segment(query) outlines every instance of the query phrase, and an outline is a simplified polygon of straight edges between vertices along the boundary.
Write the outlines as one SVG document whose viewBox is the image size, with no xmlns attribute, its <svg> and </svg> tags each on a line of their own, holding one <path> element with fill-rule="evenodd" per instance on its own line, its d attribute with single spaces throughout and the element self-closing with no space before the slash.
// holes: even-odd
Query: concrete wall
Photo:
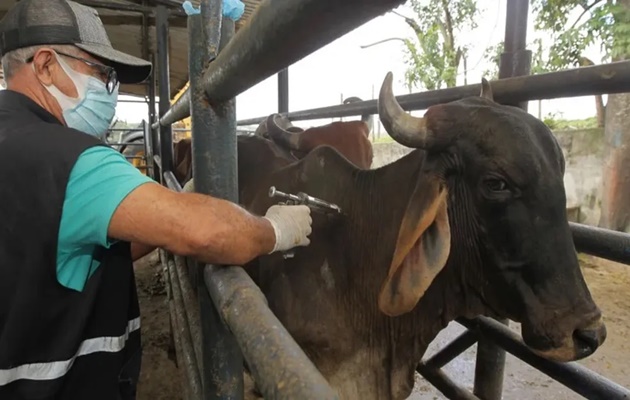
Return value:
<svg viewBox="0 0 630 400">
<path fill-rule="evenodd" d="M 556 131 L 554 134 L 562 148 L 565 159 L 566 169 L 564 179 L 568 210 L 579 208 L 579 214 L 569 219 L 591 225 L 597 225 L 599 219 L 601 198 L 601 186 L 603 143 L 603 129 L 586 129 L 581 130 Z M 412 150 L 393 142 L 374 143 L 374 155 L 373 168 L 377 168 L 390 163 L 410 152 Z"/>
</svg>

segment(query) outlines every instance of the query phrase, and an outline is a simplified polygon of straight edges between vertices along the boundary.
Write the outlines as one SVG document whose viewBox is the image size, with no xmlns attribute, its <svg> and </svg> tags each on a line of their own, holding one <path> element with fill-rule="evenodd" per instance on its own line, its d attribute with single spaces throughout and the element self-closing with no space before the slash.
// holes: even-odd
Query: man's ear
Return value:
<svg viewBox="0 0 630 400">
<path fill-rule="evenodd" d="M 437 177 L 423 172 L 408 202 L 399 230 L 398 237 L 393 257 L 387 277 L 383 283 L 379 295 L 378 304 L 381 311 L 385 314 L 391 316 L 397 316 L 412 310 L 417 304 L 437 275 L 445 265 L 449 255 L 451 238 L 447 207 L 448 192 L 446 188 Z"/>
<path fill-rule="evenodd" d="M 56 60 L 52 52 L 48 49 L 38 49 L 34 55 L 33 60 L 31 64 L 37 79 L 44 85 L 48 86 L 53 83 L 52 73 L 53 68 L 59 68 Z"/>
</svg>

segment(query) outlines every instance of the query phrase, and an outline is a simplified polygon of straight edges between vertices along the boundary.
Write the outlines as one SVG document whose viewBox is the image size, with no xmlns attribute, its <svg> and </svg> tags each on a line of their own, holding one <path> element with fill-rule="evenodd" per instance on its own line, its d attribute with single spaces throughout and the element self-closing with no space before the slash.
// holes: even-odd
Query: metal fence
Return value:
<svg viewBox="0 0 630 400">
<path fill-rule="evenodd" d="M 235 122 L 234 97 L 273 74 L 279 73 L 279 111 L 296 120 L 351 116 L 377 112 L 376 100 L 288 113 L 288 66 L 373 18 L 402 4 L 404 0 L 265 0 L 246 26 L 235 35 L 233 22 L 221 18 L 221 0 L 201 0 L 201 15 L 188 16 L 190 87 L 172 107 L 168 100 L 168 9 L 158 5 L 156 14 L 157 60 L 160 96 L 159 120 L 152 122 L 148 151 L 154 178 L 175 190 L 182 190 L 173 174 L 172 124 L 188 116 L 192 116 L 193 158 L 196 191 L 233 201 L 237 200 L 236 143 L 237 126 L 259 123 L 264 117 Z M 337 398 L 333 390 L 270 310 L 261 291 L 240 266 L 206 266 L 201 270 L 187 266 L 185 260 L 162 251 L 161 258 L 167 273 L 169 304 L 178 357 L 187 378 L 186 392 L 192 398 L 215 399 L 240 399 L 243 391 L 243 359 L 247 363 L 262 394 L 268 399 L 322 399 Z M 480 317 L 471 320 L 458 319 L 468 330 L 432 357 L 419 363 L 418 372 L 451 399 L 476 399 L 493 400 L 501 398 L 505 355 L 507 351 L 587 398 L 598 399 L 629 399 L 630 391 L 574 363 L 558 364 L 537 356 L 502 322 Z M 625 92 L 630 92 L 630 62 L 621 62 L 530 76 L 531 52 L 525 49 L 528 1 L 508 0 L 504 53 L 501 57 L 499 80 L 492 83 L 495 101 L 526 108 L 529 100 Z M 576 247 L 579 251 L 630 264 L 630 235 L 570 223 Z M 476 84 L 396 97 L 405 110 L 416 110 L 480 93 L 480 85 Z M 440 369 L 477 341 L 478 345 L 474 392 L 469 392 L 449 379 Z M 256 331 L 249 329 L 255 319 Z"/>
</svg>

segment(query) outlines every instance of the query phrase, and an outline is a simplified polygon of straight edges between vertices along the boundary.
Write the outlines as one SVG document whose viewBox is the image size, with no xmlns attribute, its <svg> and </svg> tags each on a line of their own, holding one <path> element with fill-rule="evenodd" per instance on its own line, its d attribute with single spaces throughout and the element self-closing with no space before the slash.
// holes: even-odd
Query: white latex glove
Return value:
<svg viewBox="0 0 630 400">
<path fill-rule="evenodd" d="M 276 239 L 275 247 L 269 254 L 279 251 L 285 251 L 298 246 L 306 246 L 310 244 L 310 240 L 308 237 L 312 231 L 312 219 L 310 215 L 310 207 L 303 205 L 274 205 L 268 209 L 264 218 L 270 221 L 275 233 Z"/>
</svg>

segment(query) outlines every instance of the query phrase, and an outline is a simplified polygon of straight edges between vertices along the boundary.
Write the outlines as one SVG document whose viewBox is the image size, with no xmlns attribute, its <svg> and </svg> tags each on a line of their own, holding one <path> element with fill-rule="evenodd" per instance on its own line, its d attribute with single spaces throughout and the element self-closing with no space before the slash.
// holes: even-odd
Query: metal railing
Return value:
<svg viewBox="0 0 630 400">
<path fill-rule="evenodd" d="M 160 119 L 151 123 L 150 146 L 155 178 L 174 190 L 182 190 L 172 172 L 173 153 L 171 124 L 191 115 L 194 147 L 193 161 L 196 191 L 236 201 L 236 126 L 258 124 L 264 117 L 235 121 L 233 97 L 371 19 L 401 4 L 403 0 L 265 0 L 245 27 L 231 39 L 234 23 L 220 19 L 221 7 L 219 0 L 201 0 L 201 15 L 188 16 L 190 40 L 190 87 L 171 107 L 168 103 L 168 11 L 158 7 L 156 29 L 158 49 L 157 65 L 160 79 Z M 191 385 L 186 390 L 195 398 L 213 399 L 242 398 L 243 359 L 247 363 L 262 394 L 267 398 L 327 399 L 337 397 L 329 385 L 269 309 L 261 292 L 242 268 L 234 266 L 221 267 L 205 265 L 200 273 L 181 259 L 163 252 L 162 257 L 170 284 L 171 312 L 175 325 L 176 345 Z M 535 355 L 501 322 L 483 316 L 471 320 L 457 319 L 469 330 L 432 357 L 420 363 L 417 370 L 450 399 L 475 399 L 494 400 L 502 397 L 504 349 L 578 393 L 588 397 L 613 399 L 630 398 L 630 391 L 574 363 L 557 364 Z M 530 76 L 531 53 L 525 49 L 528 1 L 508 0 L 505 51 L 501 58 L 500 79 L 492 82 L 495 101 L 527 108 L 527 100 L 626 92 L 630 91 L 630 62 L 621 62 Z M 570 223 L 576 247 L 579 251 L 630 264 L 630 235 Z M 353 116 L 377 112 L 376 100 L 288 113 L 286 74 L 279 83 L 281 111 L 292 120 L 301 120 Z M 474 393 L 470 393 L 446 377 L 440 368 L 479 340 Z M 429 106 L 479 94 L 480 84 L 396 97 L 405 110 L 422 110 Z M 192 302 L 186 280 L 193 282 L 198 304 L 199 316 L 189 314 Z M 255 319 L 256 331 L 250 325 Z"/>
</svg>

